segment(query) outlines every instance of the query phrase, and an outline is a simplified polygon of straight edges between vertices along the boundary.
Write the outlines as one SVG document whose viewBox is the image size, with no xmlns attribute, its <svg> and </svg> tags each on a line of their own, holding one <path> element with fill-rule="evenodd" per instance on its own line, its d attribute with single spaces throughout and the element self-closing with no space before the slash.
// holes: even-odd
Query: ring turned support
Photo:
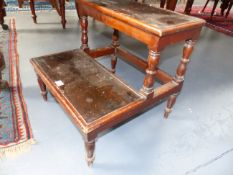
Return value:
<svg viewBox="0 0 233 175">
<path fill-rule="evenodd" d="M 194 42 L 191 40 L 187 40 L 185 43 L 183 50 L 183 57 L 181 58 L 180 63 L 178 67 L 176 72 L 176 76 L 174 78 L 174 83 L 180 84 L 182 89 L 184 78 L 187 68 L 187 64 L 189 63 L 191 54 L 193 50 L 195 42 Z M 169 98 L 167 102 L 167 107 L 165 109 L 164 117 L 167 118 L 172 111 L 173 106 L 175 105 L 176 99 L 178 95 L 178 93 L 174 94 L 172 94 Z"/>
</svg>

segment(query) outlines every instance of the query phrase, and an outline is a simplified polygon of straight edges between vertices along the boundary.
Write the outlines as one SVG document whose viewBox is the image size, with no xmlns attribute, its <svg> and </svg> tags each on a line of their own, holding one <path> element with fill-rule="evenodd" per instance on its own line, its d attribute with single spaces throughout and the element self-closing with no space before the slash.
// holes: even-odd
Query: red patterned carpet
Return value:
<svg viewBox="0 0 233 175">
<path fill-rule="evenodd" d="M 12 156 L 30 149 L 31 144 L 34 142 L 31 129 L 30 124 L 28 117 L 26 105 L 23 97 L 20 77 L 19 70 L 19 58 L 17 50 L 17 36 L 14 19 L 10 19 L 9 27 L 9 31 L 0 31 L 0 48 L 4 56 L 5 62 L 5 67 L 2 72 L 2 79 L 8 81 L 8 86 L 3 89 L 0 89 L 0 159 L 4 158 L 8 156 Z"/>
<path fill-rule="evenodd" d="M 195 16 L 206 20 L 206 26 L 212 29 L 230 36 L 233 36 L 233 10 L 231 10 L 231 12 L 228 17 L 229 18 L 226 18 L 220 15 L 220 10 L 221 9 L 217 8 L 215 14 L 211 20 L 210 15 L 212 8 L 213 7 L 207 7 L 204 12 L 205 13 L 201 13 L 201 11 L 203 7 L 201 6 L 193 6 L 191 13 L 192 16 Z M 178 13 L 179 12 L 183 12 L 183 8 L 177 8 Z"/>
</svg>

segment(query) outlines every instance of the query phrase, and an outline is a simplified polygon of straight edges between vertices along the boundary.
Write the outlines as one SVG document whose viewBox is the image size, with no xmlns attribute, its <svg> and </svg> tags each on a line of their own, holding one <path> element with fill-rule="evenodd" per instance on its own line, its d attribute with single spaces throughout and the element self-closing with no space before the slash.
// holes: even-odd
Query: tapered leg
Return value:
<svg viewBox="0 0 233 175">
<path fill-rule="evenodd" d="M 88 21 L 87 16 L 81 16 L 81 20 L 80 23 L 82 31 L 81 42 L 82 42 L 81 49 L 85 51 L 89 51 L 88 40 Z"/>
<path fill-rule="evenodd" d="M 153 97 L 154 91 L 154 77 L 157 72 L 156 73 L 156 69 L 159 63 L 160 57 L 160 53 L 150 49 L 149 51 L 148 62 L 148 68 L 146 70 L 146 77 L 145 75 L 143 86 L 141 90 L 140 90 L 147 98 L 152 97 Z"/>
<path fill-rule="evenodd" d="M 22 0 L 18 0 L 18 4 L 19 8 L 22 8 L 23 4 L 24 1 Z"/>
<path fill-rule="evenodd" d="M 174 82 L 180 85 L 182 89 L 184 78 L 187 68 L 187 65 L 190 60 L 190 56 L 193 50 L 195 42 L 191 41 L 193 40 L 187 40 L 184 46 L 183 52 L 183 56 L 180 61 L 179 65 L 176 72 L 176 76 L 174 78 Z M 171 113 L 173 107 L 176 101 L 178 94 L 172 94 L 169 98 L 167 104 L 167 108 L 166 106 L 164 117 L 167 118 L 168 118 L 169 113 Z"/>
<path fill-rule="evenodd" d="M 222 0 L 221 6 L 220 7 L 221 11 L 221 15 L 224 16 L 224 14 L 225 10 L 231 5 L 228 3 L 232 3 L 232 0 Z"/>
<path fill-rule="evenodd" d="M 76 11 L 79 19 L 80 21 L 80 15 L 78 7 L 78 5 L 77 1 L 75 1 Z"/>
<path fill-rule="evenodd" d="M 5 7 L 4 6 L 4 2 L 0 2 L 0 25 L 1 25 L 3 30 L 8 30 L 8 25 L 4 24 L 4 18 L 6 15 Z"/>
<path fill-rule="evenodd" d="M 35 11 L 35 7 L 34 0 L 30 0 L 29 4 L 30 2 L 30 7 L 32 15 L 32 16 L 34 23 L 37 23 L 37 17 Z"/>
<path fill-rule="evenodd" d="M 119 47 L 119 31 L 115 29 L 114 30 L 112 37 L 112 45 L 114 48 L 114 53 L 112 55 L 111 59 L 111 63 L 112 73 L 115 73 L 115 69 L 117 62 L 117 57 L 116 53 L 117 51 L 117 47 Z"/>
<path fill-rule="evenodd" d="M 202 10 L 200 11 L 203 13 L 208 4 L 210 0 L 207 0 Z"/>
<path fill-rule="evenodd" d="M 190 14 L 191 10 L 192 10 L 192 6 L 194 2 L 194 0 L 187 0 L 187 1 L 184 13 L 186 14 Z"/>
<path fill-rule="evenodd" d="M 215 0 L 214 3 L 214 4 L 211 14 L 211 19 L 213 17 L 215 10 L 219 1 L 220 0 Z"/>
<path fill-rule="evenodd" d="M 5 63 L 3 54 L 2 54 L 0 50 L 0 90 L 3 89 L 9 88 L 8 87 L 8 82 L 4 80 L 2 80 L 2 71 L 5 67 Z"/>
<path fill-rule="evenodd" d="M 53 8 L 55 8 L 57 12 L 59 15 L 60 17 L 61 15 L 61 14 L 58 4 L 56 0 L 50 0 L 50 2 Z"/>
<path fill-rule="evenodd" d="M 39 76 L 37 76 L 38 80 L 38 82 L 41 92 L 41 94 L 44 100 L 47 101 L 47 91 L 46 86 L 42 80 Z"/>
<path fill-rule="evenodd" d="M 66 27 L 65 11 L 65 0 L 59 0 L 60 7 L 61 19 L 61 23 L 64 30 Z"/>
<path fill-rule="evenodd" d="M 164 8 L 166 0 L 160 0 L 160 8 Z"/>
<path fill-rule="evenodd" d="M 95 140 L 91 141 L 85 141 L 86 156 L 86 160 L 89 167 L 92 166 L 95 158 L 94 152 L 95 150 Z"/>
<path fill-rule="evenodd" d="M 167 118 L 168 118 L 168 116 L 172 111 L 172 109 L 176 101 L 176 99 L 178 95 L 179 94 L 174 94 L 170 96 L 167 102 L 167 107 L 165 109 L 164 117 Z"/>
<path fill-rule="evenodd" d="M 175 0 L 171 1 L 167 1 L 166 8 L 166 9 L 174 11 L 176 7 L 177 3 L 178 0 Z"/>
<path fill-rule="evenodd" d="M 228 9 L 226 13 L 225 18 L 227 18 L 233 5 L 233 1 L 229 3 Z"/>
</svg>

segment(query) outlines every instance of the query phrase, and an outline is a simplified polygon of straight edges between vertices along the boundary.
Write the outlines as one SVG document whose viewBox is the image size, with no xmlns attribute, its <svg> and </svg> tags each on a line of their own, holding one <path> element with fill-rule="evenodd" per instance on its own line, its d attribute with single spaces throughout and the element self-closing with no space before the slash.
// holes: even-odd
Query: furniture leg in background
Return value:
<svg viewBox="0 0 233 175">
<path fill-rule="evenodd" d="M 65 13 L 65 0 L 46 0 L 53 6 L 51 7 L 55 8 L 58 14 L 61 18 L 61 23 L 64 30 L 66 26 Z M 34 24 L 35 23 L 37 23 L 37 18 L 35 10 L 35 2 L 38 0 L 29 0 L 29 3 L 32 16 Z M 23 4 L 23 1 L 22 0 L 18 0 L 19 8 L 21 8 Z"/>
<path fill-rule="evenodd" d="M 0 52 L 0 89 L 4 89 L 8 87 L 8 85 L 7 81 L 3 80 L 2 79 L 2 71 L 5 67 L 5 64 L 4 57 L 1 51 Z"/>
<path fill-rule="evenodd" d="M 233 5 L 233 0 L 230 0 L 229 5 L 228 3 L 228 8 L 226 13 L 225 18 L 227 18 Z"/>
<path fill-rule="evenodd" d="M 215 10 L 219 1 L 220 0 L 214 0 L 214 4 L 211 12 L 211 19 L 213 17 Z M 207 0 L 205 4 L 205 5 L 201 11 L 201 12 L 205 12 L 204 11 L 208 4 L 210 0 Z"/>
<path fill-rule="evenodd" d="M 7 30 L 8 28 L 9 27 L 5 24 L 4 23 L 4 17 L 6 16 L 5 5 L 6 5 L 4 1 L 2 0 L 0 0 L 0 25 L 2 26 L 3 30 Z"/>
<path fill-rule="evenodd" d="M 167 0 L 166 9 L 174 11 L 176 7 L 177 1 L 179 0 Z"/>
<path fill-rule="evenodd" d="M 192 10 L 192 6 L 194 2 L 194 0 L 187 0 L 186 6 L 184 12 L 186 14 L 190 14 L 191 10 Z"/>
</svg>

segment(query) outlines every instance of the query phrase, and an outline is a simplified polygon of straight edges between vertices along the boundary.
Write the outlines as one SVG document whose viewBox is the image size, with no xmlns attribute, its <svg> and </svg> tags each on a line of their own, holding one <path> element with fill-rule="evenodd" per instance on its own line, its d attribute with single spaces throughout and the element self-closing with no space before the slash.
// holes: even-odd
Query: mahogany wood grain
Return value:
<svg viewBox="0 0 233 175">
<path fill-rule="evenodd" d="M 94 158 L 95 141 L 99 133 L 109 129 L 138 114 L 154 106 L 161 101 L 169 97 L 166 109 L 171 109 L 175 103 L 176 95 L 181 91 L 188 61 L 193 49 L 193 41 L 196 41 L 204 24 L 203 20 L 176 13 L 129 0 L 76 0 L 77 11 L 80 18 L 80 25 L 82 30 L 81 41 L 81 50 L 76 50 L 35 58 L 31 60 L 35 70 L 41 80 L 67 113 L 75 124 L 80 130 L 84 138 L 85 146 L 87 154 L 87 161 L 88 165 L 92 165 Z M 145 76 L 141 90 L 135 90 L 105 68 L 95 61 L 95 58 L 105 55 L 112 55 L 112 69 L 115 70 L 117 61 L 117 57 L 125 59 L 145 72 Z M 114 29 L 111 46 L 99 49 L 89 49 L 88 42 L 88 16 L 92 17 L 97 20 Z M 167 46 L 186 40 L 182 58 L 176 72 L 176 76 L 171 76 L 159 68 L 160 54 Z M 119 47 L 118 39 L 120 31 L 144 43 L 148 46 L 149 52 L 148 57 L 145 61 Z M 163 84 L 154 88 L 154 82 L 158 79 Z M 58 87 L 54 81 L 61 80 L 64 85 Z M 165 118 L 169 114 L 165 112 Z"/>
</svg>

